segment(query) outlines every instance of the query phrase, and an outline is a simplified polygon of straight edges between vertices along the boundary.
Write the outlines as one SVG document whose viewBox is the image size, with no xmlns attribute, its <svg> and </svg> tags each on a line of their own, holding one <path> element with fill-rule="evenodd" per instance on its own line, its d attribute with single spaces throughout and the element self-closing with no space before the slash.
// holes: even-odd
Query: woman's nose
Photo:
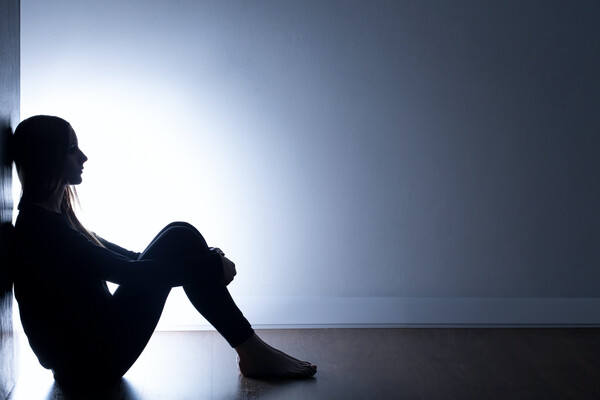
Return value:
<svg viewBox="0 0 600 400">
<path fill-rule="evenodd" d="M 80 155 L 81 163 L 83 163 L 87 161 L 88 159 L 86 155 L 81 151 L 80 150 Z"/>
</svg>

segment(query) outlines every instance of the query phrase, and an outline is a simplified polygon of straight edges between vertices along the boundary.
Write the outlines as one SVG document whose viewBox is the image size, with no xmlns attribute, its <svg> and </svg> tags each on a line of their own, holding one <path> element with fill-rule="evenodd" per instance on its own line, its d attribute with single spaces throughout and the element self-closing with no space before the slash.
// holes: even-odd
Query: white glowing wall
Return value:
<svg viewBox="0 0 600 400">
<path fill-rule="evenodd" d="M 331 322 L 416 322 L 396 307 L 408 298 L 600 298 L 600 243 L 599 124 L 600 2 L 359 1 L 312 1 L 22 0 L 22 118 L 39 113 L 59 115 L 71 121 L 89 158 L 80 190 L 85 224 L 97 233 L 128 248 L 141 250 L 162 226 L 173 220 L 186 220 L 199 227 L 211 245 L 221 246 L 238 265 L 239 275 L 230 290 L 264 324 Z M 312 308 L 291 316 L 274 304 L 288 304 L 298 313 L 306 303 Z M 339 310 L 363 310 L 347 320 L 339 319 Z M 424 323 L 439 322 L 434 305 Z M 167 317 L 182 306 L 178 303 L 170 306 Z"/>
</svg>

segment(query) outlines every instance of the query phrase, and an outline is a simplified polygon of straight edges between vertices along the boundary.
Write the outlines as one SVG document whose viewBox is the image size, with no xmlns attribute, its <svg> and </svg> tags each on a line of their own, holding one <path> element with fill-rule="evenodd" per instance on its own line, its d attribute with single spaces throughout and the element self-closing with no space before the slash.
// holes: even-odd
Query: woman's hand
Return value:
<svg viewBox="0 0 600 400">
<path fill-rule="evenodd" d="M 221 257 L 222 262 L 223 266 L 223 281 L 226 286 L 233 281 L 234 278 L 237 273 L 236 271 L 235 264 L 230 260 L 222 255 L 220 255 Z"/>
<path fill-rule="evenodd" d="M 225 256 L 225 254 L 220 248 L 214 247 L 209 247 L 209 251 L 211 252 L 215 252 L 221 255 L 221 256 Z"/>
</svg>

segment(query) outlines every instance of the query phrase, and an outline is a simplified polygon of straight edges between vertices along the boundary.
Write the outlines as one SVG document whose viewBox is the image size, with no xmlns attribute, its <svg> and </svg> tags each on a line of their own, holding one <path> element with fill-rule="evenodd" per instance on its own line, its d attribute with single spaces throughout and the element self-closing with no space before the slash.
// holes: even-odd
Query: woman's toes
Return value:
<svg viewBox="0 0 600 400">
<path fill-rule="evenodd" d="M 305 376 L 310 377 L 316 374 L 317 370 L 316 366 L 310 366 L 309 368 L 305 369 Z"/>
</svg>

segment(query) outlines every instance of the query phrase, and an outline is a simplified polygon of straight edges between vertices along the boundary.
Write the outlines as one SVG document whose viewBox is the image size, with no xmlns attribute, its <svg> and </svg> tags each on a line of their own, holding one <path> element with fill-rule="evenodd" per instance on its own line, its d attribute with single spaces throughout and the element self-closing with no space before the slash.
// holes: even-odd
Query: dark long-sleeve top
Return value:
<svg viewBox="0 0 600 400">
<path fill-rule="evenodd" d="M 74 351 L 77 347 L 94 346 L 102 341 L 103 328 L 109 317 L 112 296 L 107 287 L 106 281 L 124 285 L 156 282 L 173 287 L 195 282 L 200 279 L 218 278 L 222 274 L 220 257 L 213 253 L 184 258 L 139 259 L 140 253 L 132 252 L 102 239 L 103 247 L 98 245 L 73 228 L 65 215 L 56 213 L 34 205 L 22 206 L 15 225 L 15 242 L 13 260 L 15 267 L 14 289 L 24 330 L 41 364 L 47 368 L 53 368 L 59 358 Z M 199 263 L 204 264 L 202 269 L 197 267 Z"/>
</svg>

